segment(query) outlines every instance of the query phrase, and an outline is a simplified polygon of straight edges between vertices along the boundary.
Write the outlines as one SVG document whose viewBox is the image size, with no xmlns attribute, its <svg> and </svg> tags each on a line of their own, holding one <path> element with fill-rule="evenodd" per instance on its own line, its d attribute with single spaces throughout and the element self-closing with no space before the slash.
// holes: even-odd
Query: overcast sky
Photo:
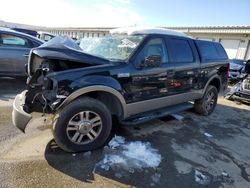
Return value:
<svg viewBox="0 0 250 188">
<path fill-rule="evenodd" d="M 41 26 L 62 27 L 96 27 L 125 26 L 139 25 L 154 26 L 195 26 L 234 25 L 250 25 L 250 0 L 39 0 L 5 0 L 0 3 L 1 8 L 0 13 L 0 20 Z"/>
</svg>

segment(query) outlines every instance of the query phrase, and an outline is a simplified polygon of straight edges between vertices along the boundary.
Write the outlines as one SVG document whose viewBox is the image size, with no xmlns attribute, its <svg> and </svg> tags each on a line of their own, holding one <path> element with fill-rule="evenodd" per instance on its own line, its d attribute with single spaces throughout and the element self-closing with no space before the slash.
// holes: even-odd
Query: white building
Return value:
<svg viewBox="0 0 250 188">
<path fill-rule="evenodd" d="M 173 27 L 168 29 L 172 29 L 184 32 L 198 39 L 201 39 L 215 41 L 220 42 L 224 47 L 228 54 L 229 58 L 246 59 L 250 59 L 250 26 L 226 26 L 222 27 Z"/>
<path fill-rule="evenodd" d="M 194 38 L 207 40 L 216 41 L 222 43 L 228 54 L 229 58 L 234 59 L 232 58 L 241 59 L 250 59 L 250 26 L 220 26 L 216 27 L 163 27 L 165 28 L 183 32 L 194 37 Z M 112 28 L 53 28 L 49 28 L 45 30 L 56 35 L 68 35 L 78 39 L 84 37 L 101 37 L 107 35 Z"/>
</svg>

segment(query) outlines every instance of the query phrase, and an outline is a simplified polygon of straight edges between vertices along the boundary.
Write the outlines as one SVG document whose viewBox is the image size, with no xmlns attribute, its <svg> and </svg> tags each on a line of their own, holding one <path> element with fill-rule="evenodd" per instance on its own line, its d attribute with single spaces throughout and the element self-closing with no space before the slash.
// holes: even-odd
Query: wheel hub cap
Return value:
<svg viewBox="0 0 250 188">
<path fill-rule="evenodd" d="M 85 133 L 89 132 L 92 127 L 92 123 L 88 121 L 81 121 L 79 125 L 79 128 L 78 129 L 79 133 L 83 134 L 87 134 Z"/>
</svg>

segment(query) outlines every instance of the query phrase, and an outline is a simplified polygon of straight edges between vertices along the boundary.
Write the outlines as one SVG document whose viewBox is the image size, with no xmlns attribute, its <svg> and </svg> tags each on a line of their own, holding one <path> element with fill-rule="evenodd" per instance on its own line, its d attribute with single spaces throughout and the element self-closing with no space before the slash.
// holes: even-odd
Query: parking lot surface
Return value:
<svg viewBox="0 0 250 188">
<path fill-rule="evenodd" d="M 127 143 L 143 143 L 161 158 L 158 167 L 151 167 L 140 164 L 140 169 L 134 158 L 130 161 L 130 168 L 125 168 L 120 165 L 105 167 L 98 165 L 108 156 L 113 155 L 120 156 L 124 156 L 124 151 L 121 146 L 114 148 L 107 146 L 103 148 L 92 152 L 80 153 L 67 153 L 58 148 L 53 139 L 49 120 L 44 121 L 44 117 L 38 114 L 36 119 L 31 121 L 26 130 L 26 134 L 21 133 L 18 129 L 13 126 L 11 120 L 12 103 L 15 95 L 25 88 L 24 80 L 5 79 L 0 79 L 0 178 L 0 187 L 118 187 L 236 187 L 245 188 L 250 187 L 250 106 L 243 104 L 239 104 L 220 98 L 215 111 L 211 116 L 206 117 L 200 116 L 191 111 L 180 112 L 178 115 L 166 117 L 138 126 L 118 127 L 116 122 L 114 125 L 113 135 L 118 135 L 125 139 Z"/>
</svg>

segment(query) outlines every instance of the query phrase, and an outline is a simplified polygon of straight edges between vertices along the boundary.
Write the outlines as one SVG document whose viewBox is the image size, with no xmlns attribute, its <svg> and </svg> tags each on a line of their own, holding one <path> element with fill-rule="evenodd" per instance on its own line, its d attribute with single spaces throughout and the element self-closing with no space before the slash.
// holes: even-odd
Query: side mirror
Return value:
<svg viewBox="0 0 250 188">
<path fill-rule="evenodd" d="M 146 57 L 143 63 L 142 64 L 143 67 L 159 67 L 161 63 L 161 56 L 159 55 L 151 55 L 147 57 Z"/>
</svg>

